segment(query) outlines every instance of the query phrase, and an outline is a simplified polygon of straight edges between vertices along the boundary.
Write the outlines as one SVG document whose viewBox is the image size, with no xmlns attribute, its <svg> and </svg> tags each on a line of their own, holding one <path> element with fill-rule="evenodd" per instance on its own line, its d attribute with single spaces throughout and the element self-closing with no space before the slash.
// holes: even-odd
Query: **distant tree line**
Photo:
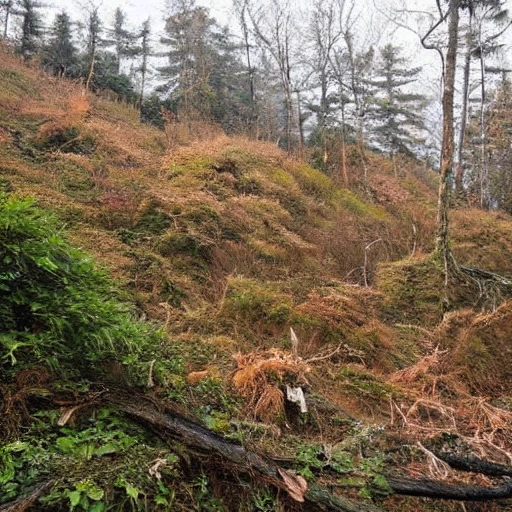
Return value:
<svg viewBox="0 0 512 512">
<path fill-rule="evenodd" d="M 47 6 L 39 0 L 0 0 L 4 36 L 26 61 L 34 60 L 54 76 L 82 80 L 86 88 L 94 92 L 107 90 L 140 110 L 141 120 L 163 128 L 171 126 L 170 139 L 179 141 L 184 131 L 190 135 L 209 123 L 229 134 L 241 134 L 261 140 L 272 141 L 291 153 L 301 153 L 306 149 L 314 164 L 348 186 L 354 177 L 347 171 L 348 151 L 358 151 L 363 182 L 367 177 L 365 147 L 395 156 L 406 155 L 432 159 L 441 150 L 441 127 L 430 119 L 425 107 L 434 99 L 423 94 L 428 88 L 420 67 L 412 64 L 403 46 L 391 39 L 393 31 L 386 31 L 381 17 L 372 26 L 367 3 L 356 0 L 314 0 L 301 12 L 293 0 L 232 0 L 235 26 L 223 27 L 195 0 L 167 0 L 164 33 L 154 35 L 149 18 L 134 29 L 121 8 L 117 8 L 109 21 L 104 18 L 99 5 L 91 1 L 82 8 L 82 20 L 74 20 L 64 10 L 46 24 Z M 503 61 L 503 35 L 511 23 L 504 0 L 430 1 L 424 12 L 401 9 L 386 16 L 398 26 L 424 26 L 417 31 L 426 48 L 434 49 L 446 57 L 449 22 L 455 9 L 459 15 L 451 26 L 457 28 L 455 84 L 453 162 L 446 177 L 459 198 L 473 197 L 484 208 L 502 207 L 511 201 L 504 198 L 503 185 L 507 183 L 505 142 L 496 140 L 498 132 L 508 136 L 509 128 L 497 125 L 510 101 L 508 71 Z M 436 97 L 441 111 L 440 88 Z"/>
<path fill-rule="evenodd" d="M 173 0 L 167 3 L 168 10 L 164 33 L 155 42 L 149 19 L 136 29 L 129 26 L 124 12 L 118 7 L 110 23 L 104 20 L 97 5 L 91 3 L 84 7 L 83 20 L 75 21 L 64 11 L 57 14 L 49 27 L 44 22 L 46 5 L 37 0 L 5 0 L 1 3 L 4 25 L 3 36 L 13 42 L 18 53 L 27 61 L 37 58 L 43 68 L 56 76 L 83 80 L 85 86 L 92 91 L 108 90 L 141 109 L 141 119 L 162 126 L 162 106 L 181 121 L 214 122 L 229 134 L 240 133 L 277 143 L 291 152 L 299 150 L 309 143 L 323 145 L 325 152 L 331 140 L 355 141 L 356 137 L 382 151 L 414 153 L 421 150 L 421 96 L 402 93 L 402 87 L 416 80 L 419 70 L 410 71 L 399 47 L 388 44 L 379 50 L 373 48 L 355 49 L 350 16 L 345 19 L 341 10 L 342 0 L 318 2 L 310 18 L 304 21 L 313 36 L 307 41 L 301 34 L 291 7 L 281 0 L 269 0 L 267 5 L 246 0 L 234 2 L 242 36 L 237 36 L 214 20 L 207 9 L 196 4 L 194 0 Z M 156 86 L 148 88 L 149 74 Z M 324 162 L 320 164 L 328 167 L 328 154 Z"/>
</svg>

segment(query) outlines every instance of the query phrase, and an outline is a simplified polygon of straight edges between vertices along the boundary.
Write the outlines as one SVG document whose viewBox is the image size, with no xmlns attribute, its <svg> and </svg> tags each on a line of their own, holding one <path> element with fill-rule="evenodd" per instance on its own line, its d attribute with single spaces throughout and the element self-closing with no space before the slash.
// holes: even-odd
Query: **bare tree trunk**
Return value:
<svg viewBox="0 0 512 512">
<path fill-rule="evenodd" d="M 293 103 L 292 94 L 290 89 L 289 84 L 284 84 L 285 92 L 285 98 L 286 120 L 286 128 L 287 148 L 287 152 L 291 155 L 293 147 L 292 140 L 293 113 Z"/>
<path fill-rule="evenodd" d="M 4 4 L 5 11 L 4 28 L 4 33 L 3 37 L 5 41 L 7 39 L 8 31 L 8 25 L 10 13 L 12 5 L 12 0 L 7 0 Z"/>
<path fill-rule="evenodd" d="M 463 152 L 466 136 L 468 111 L 469 93 L 469 85 L 471 65 L 471 54 L 472 48 L 470 42 L 468 42 L 468 47 L 465 58 L 463 82 L 462 100 L 461 123 L 457 151 L 457 157 L 455 179 L 455 190 L 457 196 L 461 196 L 464 194 L 463 185 L 464 181 L 463 160 Z M 471 31 L 471 20 L 469 30 Z"/>
<path fill-rule="evenodd" d="M 443 257 L 445 262 L 446 280 L 448 279 L 448 268 L 451 255 L 449 247 L 449 219 L 448 215 L 450 191 L 450 179 L 452 175 L 454 155 L 454 98 L 459 22 L 459 8 L 460 0 L 450 0 L 449 30 L 448 49 L 445 64 L 445 72 L 443 94 L 443 136 L 441 158 L 440 180 L 438 198 L 436 249 Z"/>
<path fill-rule="evenodd" d="M 254 70 L 252 66 L 249 37 L 249 30 L 247 25 L 246 14 L 247 4 L 242 2 L 239 15 L 243 33 L 248 73 L 249 96 L 250 102 L 249 132 L 251 136 L 258 138 L 257 129 L 258 131 L 258 117 L 256 109 L 255 80 Z"/>
<path fill-rule="evenodd" d="M 363 129 L 364 123 L 363 118 L 364 117 L 360 116 L 358 122 L 358 147 L 363 168 L 363 172 L 364 184 L 365 190 L 368 186 L 368 167 L 366 163 L 365 149 L 364 138 L 364 127 Z"/>
<path fill-rule="evenodd" d="M 343 99 L 342 91 L 340 92 L 342 120 L 342 130 L 341 153 L 341 158 L 342 172 L 344 181 L 344 185 L 348 188 L 349 184 L 349 180 L 347 168 L 346 157 L 346 126 L 345 105 Z"/>
<path fill-rule="evenodd" d="M 96 55 L 96 45 L 94 45 L 92 49 L 90 61 L 89 66 L 89 71 L 85 86 L 86 90 L 90 90 L 90 85 L 94 76 L 94 71 Z"/>
<path fill-rule="evenodd" d="M 485 61 L 483 44 L 482 39 L 482 31 L 480 27 L 479 33 L 480 59 L 481 99 L 480 124 L 480 147 L 481 151 L 480 158 L 480 205 L 482 209 L 488 208 L 488 172 L 486 154 L 486 137 L 485 114 L 485 102 L 486 98 L 485 77 Z"/>
<path fill-rule="evenodd" d="M 296 91 L 297 101 L 297 118 L 299 134 L 299 153 L 302 158 L 303 154 L 305 143 L 304 131 L 303 126 L 302 117 L 301 104 L 300 91 L 298 90 Z"/>
<path fill-rule="evenodd" d="M 144 99 L 145 85 L 146 73 L 146 69 L 143 69 L 141 75 L 141 81 L 139 97 L 138 102 L 138 106 L 139 110 L 142 110 L 142 107 Z"/>
</svg>

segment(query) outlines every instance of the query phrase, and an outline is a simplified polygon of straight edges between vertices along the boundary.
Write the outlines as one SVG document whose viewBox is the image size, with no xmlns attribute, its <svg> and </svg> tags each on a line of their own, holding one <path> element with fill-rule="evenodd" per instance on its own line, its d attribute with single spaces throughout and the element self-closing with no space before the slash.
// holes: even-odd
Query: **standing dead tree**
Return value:
<svg viewBox="0 0 512 512">
<path fill-rule="evenodd" d="M 257 39 L 269 53 L 277 66 L 279 71 L 281 87 L 284 99 L 286 117 L 285 121 L 286 147 L 288 152 L 292 153 L 298 142 L 296 122 L 297 116 L 294 115 L 294 106 L 293 93 L 294 89 L 292 76 L 295 55 L 294 22 L 292 4 L 291 0 L 272 0 L 267 4 L 257 6 L 252 0 L 245 0 L 245 9 L 251 22 L 253 32 Z"/>
</svg>

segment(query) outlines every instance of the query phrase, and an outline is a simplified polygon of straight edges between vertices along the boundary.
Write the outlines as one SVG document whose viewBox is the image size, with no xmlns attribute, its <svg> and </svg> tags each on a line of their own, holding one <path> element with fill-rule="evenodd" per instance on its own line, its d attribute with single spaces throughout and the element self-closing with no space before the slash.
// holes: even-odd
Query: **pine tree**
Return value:
<svg viewBox="0 0 512 512">
<path fill-rule="evenodd" d="M 220 124 L 227 133 L 247 133 L 251 131 L 251 123 L 253 115 L 250 89 L 247 86 L 247 71 L 239 58 L 240 47 L 233 43 L 231 35 L 227 28 L 214 32 L 212 39 L 212 66 L 208 81 L 213 94 L 210 101 L 211 116 L 214 121 Z"/>
<path fill-rule="evenodd" d="M 239 48 L 233 44 L 229 31 L 218 26 L 205 7 L 196 7 L 194 1 L 177 3 L 175 10 L 167 20 L 166 27 L 166 35 L 161 41 L 168 46 L 168 66 L 159 69 L 161 75 L 167 82 L 160 89 L 171 101 L 173 108 L 183 122 L 202 122 L 213 121 L 222 125 L 227 132 L 239 131 L 249 123 L 250 111 L 250 93 L 246 84 L 246 71 L 239 58 Z"/>
<path fill-rule="evenodd" d="M 91 87 L 93 91 L 106 90 L 114 92 L 119 99 L 135 105 L 138 97 L 130 77 L 122 73 L 117 75 L 117 61 L 116 57 L 113 53 L 104 51 L 98 51 L 96 59 L 93 78 L 91 83 Z"/>
<path fill-rule="evenodd" d="M 109 31 L 112 38 L 110 41 L 106 41 L 106 44 L 113 44 L 116 58 L 116 73 L 118 76 L 121 72 L 121 68 L 122 60 L 128 56 L 133 56 L 136 52 L 134 46 L 134 44 L 136 37 L 133 33 L 126 29 L 126 15 L 119 6 L 115 11 L 114 18 L 114 26 Z"/>
<path fill-rule="evenodd" d="M 19 0 L 15 13 L 21 17 L 21 38 L 17 50 L 19 54 L 23 56 L 24 60 L 30 60 L 36 54 L 39 49 L 40 43 L 42 36 L 42 18 L 39 10 L 43 5 L 39 2 L 35 0 Z"/>
<path fill-rule="evenodd" d="M 168 65 L 160 69 L 161 75 L 166 79 L 166 83 L 161 89 L 166 91 L 172 98 L 176 106 L 176 110 L 185 118 L 192 120 L 204 120 L 209 119 L 211 114 L 210 103 L 212 91 L 208 81 L 212 68 L 211 49 L 212 35 L 214 28 L 214 20 L 210 17 L 206 8 L 196 6 L 191 2 L 167 18 L 165 30 L 166 34 L 160 41 L 168 47 Z"/>
<path fill-rule="evenodd" d="M 69 16 L 65 11 L 57 15 L 51 28 L 49 41 L 44 48 L 41 62 L 43 66 L 53 74 L 59 77 L 77 77 L 79 72 L 77 50 L 73 43 L 72 22 Z"/>
<path fill-rule="evenodd" d="M 151 52 L 150 39 L 151 33 L 150 18 L 143 22 L 142 28 L 140 34 L 141 44 L 138 52 L 141 58 L 141 62 L 138 70 L 141 76 L 140 83 L 140 89 L 138 101 L 138 106 L 141 110 L 144 99 L 146 80 L 148 72 L 148 63 Z"/>
<path fill-rule="evenodd" d="M 421 111 L 425 103 L 425 96 L 408 92 L 403 88 L 416 81 L 421 68 L 411 68 L 407 60 L 400 56 L 400 48 L 388 43 L 380 52 L 380 59 L 376 71 L 377 79 L 371 80 L 370 84 L 374 89 L 369 115 L 373 124 L 371 138 L 373 143 L 376 147 L 392 154 L 400 153 L 409 154 L 418 154 L 421 142 L 420 133 L 424 128 L 424 123 Z"/>
</svg>

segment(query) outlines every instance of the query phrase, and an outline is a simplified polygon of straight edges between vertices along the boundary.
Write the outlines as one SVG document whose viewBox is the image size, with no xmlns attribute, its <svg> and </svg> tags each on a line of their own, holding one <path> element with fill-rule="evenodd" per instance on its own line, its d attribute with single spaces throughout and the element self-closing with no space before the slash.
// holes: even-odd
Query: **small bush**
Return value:
<svg viewBox="0 0 512 512">
<path fill-rule="evenodd" d="M 150 327 L 134 320 L 129 307 L 120 300 L 111 281 L 100 271 L 96 269 L 90 259 L 70 246 L 59 232 L 53 217 L 34 206 L 34 200 L 2 195 L 0 199 L 0 369 L 9 374 L 11 368 L 42 364 L 52 371 L 84 376 L 97 373 L 99 362 L 112 359 L 119 360 L 129 356 L 134 363 L 142 349 L 155 341 L 155 335 L 150 333 Z"/>
<path fill-rule="evenodd" d="M 71 125 L 60 125 L 56 123 L 51 123 L 43 126 L 39 131 L 38 136 L 38 146 L 43 150 L 59 150 L 65 153 L 71 153 L 89 155 L 95 151 L 97 144 L 95 138 L 90 134 L 86 133 L 82 133 L 79 127 Z"/>
</svg>

